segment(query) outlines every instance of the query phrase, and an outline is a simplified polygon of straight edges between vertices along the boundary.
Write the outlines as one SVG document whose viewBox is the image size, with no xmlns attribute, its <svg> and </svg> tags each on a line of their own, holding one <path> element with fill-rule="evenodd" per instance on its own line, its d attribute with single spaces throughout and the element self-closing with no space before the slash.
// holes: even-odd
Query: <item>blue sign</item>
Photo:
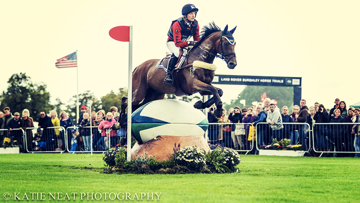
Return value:
<svg viewBox="0 0 360 203">
<path fill-rule="evenodd" d="M 239 85 L 246 85 L 267 86 L 301 86 L 301 77 L 287 77 L 265 76 L 253 76 L 231 75 L 215 75 L 212 84 L 218 84 Z"/>
</svg>

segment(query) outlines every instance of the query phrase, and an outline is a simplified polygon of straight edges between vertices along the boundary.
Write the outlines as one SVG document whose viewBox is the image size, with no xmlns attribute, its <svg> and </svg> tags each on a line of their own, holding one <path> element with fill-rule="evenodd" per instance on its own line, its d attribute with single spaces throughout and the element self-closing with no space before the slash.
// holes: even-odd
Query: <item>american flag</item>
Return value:
<svg viewBox="0 0 360 203">
<path fill-rule="evenodd" d="M 57 62 L 55 64 L 57 68 L 70 68 L 77 67 L 77 53 L 75 52 L 72 53 L 59 59 L 57 59 Z"/>
</svg>

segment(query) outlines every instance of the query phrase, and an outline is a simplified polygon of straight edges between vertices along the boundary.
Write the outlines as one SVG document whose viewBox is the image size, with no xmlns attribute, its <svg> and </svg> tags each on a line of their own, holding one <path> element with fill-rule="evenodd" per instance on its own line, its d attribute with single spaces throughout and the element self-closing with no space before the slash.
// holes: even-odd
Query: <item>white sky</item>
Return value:
<svg viewBox="0 0 360 203">
<path fill-rule="evenodd" d="M 76 69 L 57 69 L 54 65 L 57 59 L 78 50 L 79 76 L 79 93 L 89 90 L 93 91 L 98 99 L 113 90 L 127 86 L 128 52 L 128 43 L 114 41 L 108 34 L 110 28 L 121 25 L 132 25 L 134 29 L 133 64 L 134 68 L 145 60 L 164 57 L 167 51 L 166 36 L 171 21 L 181 16 L 181 7 L 188 2 L 163 0 L 164 1 L 92 0 L 30 0 L 18 0 L 14 1 L 0 0 L 0 64 L 1 70 L 0 91 L 6 91 L 8 78 L 15 73 L 25 72 L 36 83 L 42 82 L 47 84 L 53 104 L 58 96 L 65 104 L 76 92 Z M 359 25 L 360 13 L 360 1 L 356 0 L 337 1 L 333 0 L 303 0 L 299 1 L 277 0 L 231 0 L 219 2 L 205 0 L 197 1 L 190 2 L 200 8 L 197 18 L 201 27 L 213 21 L 222 28 L 229 23 L 229 28 L 238 27 L 234 35 L 237 42 L 236 50 L 238 66 L 233 70 L 227 69 L 225 62 L 216 59 L 215 63 L 218 67 L 216 74 L 280 76 L 302 77 L 302 96 L 311 105 L 316 101 L 324 104 L 328 109 L 332 107 L 334 99 L 338 97 L 349 105 L 360 101 L 360 97 L 356 95 L 358 83 L 360 50 L 360 29 Z M 228 102 L 237 96 L 244 87 L 236 86 L 221 86 L 224 90 L 223 101 Z"/>
</svg>

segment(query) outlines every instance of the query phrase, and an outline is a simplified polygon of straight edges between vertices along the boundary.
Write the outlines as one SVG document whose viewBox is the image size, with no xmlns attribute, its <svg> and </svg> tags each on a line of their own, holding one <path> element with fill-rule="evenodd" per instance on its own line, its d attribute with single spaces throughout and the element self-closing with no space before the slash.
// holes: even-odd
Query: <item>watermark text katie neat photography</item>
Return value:
<svg viewBox="0 0 360 203">
<path fill-rule="evenodd" d="M 23 201 L 23 200 L 30 201 L 42 201 L 47 200 L 62 201 L 66 200 L 71 201 L 78 200 L 87 201 L 91 201 L 108 200 L 112 201 L 117 200 L 121 201 L 144 200 L 149 200 L 151 201 L 156 200 L 160 200 L 161 193 L 155 192 L 147 193 L 143 192 L 139 193 L 119 192 L 80 192 L 82 193 L 74 192 L 69 193 L 57 192 L 23 192 L 25 193 L 17 192 L 12 193 L 6 192 L 2 195 L 4 200 L 8 200 Z"/>
</svg>

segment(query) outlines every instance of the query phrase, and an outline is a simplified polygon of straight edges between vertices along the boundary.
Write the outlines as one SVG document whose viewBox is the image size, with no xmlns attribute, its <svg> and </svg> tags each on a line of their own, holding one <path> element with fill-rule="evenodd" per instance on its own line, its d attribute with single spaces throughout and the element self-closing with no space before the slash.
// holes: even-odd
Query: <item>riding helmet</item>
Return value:
<svg viewBox="0 0 360 203">
<path fill-rule="evenodd" d="M 192 12 L 198 12 L 199 9 L 194 6 L 196 5 L 192 4 L 187 4 L 183 6 L 182 11 L 182 15 L 186 15 Z"/>
</svg>

